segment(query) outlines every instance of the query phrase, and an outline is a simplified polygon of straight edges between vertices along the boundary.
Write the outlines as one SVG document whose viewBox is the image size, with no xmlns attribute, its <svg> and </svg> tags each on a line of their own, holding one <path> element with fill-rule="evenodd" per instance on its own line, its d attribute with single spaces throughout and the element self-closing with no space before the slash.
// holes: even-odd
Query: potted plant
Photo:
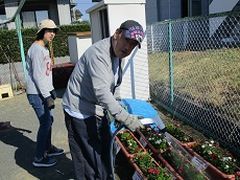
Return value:
<svg viewBox="0 0 240 180">
<path fill-rule="evenodd" d="M 144 148 L 134 135 L 133 133 L 128 130 L 123 130 L 117 134 L 116 141 L 119 145 L 123 151 L 126 156 L 128 157 L 132 157 L 135 153 L 140 152 L 146 152 L 145 148 Z"/>
<path fill-rule="evenodd" d="M 159 155 L 159 158 L 164 158 L 180 175 L 181 177 L 182 175 L 183 179 L 188 179 L 201 180 L 208 179 L 204 173 L 196 169 L 196 167 L 184 156 L 179 152 L 173 149 L 170 150 L 165 152 L 161 155 Z"/>
<path fill-rule="evenodd" d="M 170 174 L 163 168 L 153 159 L 149 153 L 144 152 L 140 152 L 136 154 L 135 154 L 133 158 L 134 166 L 137 171 L 143 176 L 142 179 L 155 180 L 168 180 L 173 179 L 172 175 Z"/>
<path fill-rule="evenodd" d="M 168 123 L 167 125 L 166 123 L 167 132 L 169 133 L 181 142 L 181 143 L 186 144 L 195 144 L 195 142 L 192 137 L 188 135 L 183 131 L 179 128 L 173 124 L 172 123 Z"/>
<path fill-rule="evenodd" d="M 205 160 L 208 164 L 208 166 L 207 170 L 213 177 L 217 177 L 227 179 L 236 179 L 240 171 L 240 169 L 237 165 L 237 162 L 235 158 L 229 153 L 225 151 L 219 147 L 219 144 L 212 140 L 208 140 L 210 141 L 205 141 L 196 145 L 192 147 L 192 149 L 188 147 L 189 152 L 196 156 L 200 156 L 205 159 Z"/>
<path fill-rule="evenodd" d="M 167 140 L 166 140 L 164 135 L 155 131 L 151 128 L 150 127 L 146 127 L 146 128 L 139 130 L 137 130 L 137 132 L 140 136 L 141 139 L 147 143 L 147 144 L 154 154 L 162 153 L 169 149 L 170 147 L 170 146 Z"/>
</svg>

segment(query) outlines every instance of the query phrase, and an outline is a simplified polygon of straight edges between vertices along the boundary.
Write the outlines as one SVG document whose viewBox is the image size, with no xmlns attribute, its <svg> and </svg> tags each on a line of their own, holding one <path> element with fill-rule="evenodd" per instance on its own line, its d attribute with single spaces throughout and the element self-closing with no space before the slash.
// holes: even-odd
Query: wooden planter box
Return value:
<svg viewBox="0 0 240 180">
<path fill-rule="evenodd" d="M 210 175 L 212 179 L 220 179 L 218 180 L 224 179 L 222 180 L 227 179 L 231 180 L 240 179 L 240 176 L 239 175 L 237 177 L 237 173 L 238 175 L 239 173 L 240 169 L 239 167 L 239 171 L 234 174 L 227 174 L 223 172 L 216 167 L 212 164 L 206 160 L 200 155 L 192 149 L 193 146 L 184 145 L 184 146 L 187 150 L 188 152 L 192 154 L 192 156 L 194 156 L 204 161 L 207 165 L 206 172 Z"/>
</svg>

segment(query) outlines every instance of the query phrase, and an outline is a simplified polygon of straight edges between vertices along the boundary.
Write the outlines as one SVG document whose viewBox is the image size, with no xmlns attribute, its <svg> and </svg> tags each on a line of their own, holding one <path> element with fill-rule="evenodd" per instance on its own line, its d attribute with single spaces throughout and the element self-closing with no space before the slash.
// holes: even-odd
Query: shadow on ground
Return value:
<svg viewBox="0 0 240 180">
<path fill-rule="evenodd" d="M 49 179 L 53 180 L 55 179 L 59 180 L 74 179 L 74 174 L 72 162 L 69 158 L 66 157 L 66 152 L 64 155 L 57 157 L 58 164 L 53 167 L 49 168 L 36 168 L 32 166 L 32 161 L 34 154 L 36 143 L 29 138 L 23 135 L 25 134 L 22 133 L 31 133 L 31 131 L 10 126 L 7 130 L 6 128 L 4 131 L 0 131 L 0 140 L 4 143 L 8 145 L 13 146 L 17 148 L 15 152 L 15 160 L 17 165 L 24 169 L 33 176 L 40 180 Z"/>
</svg>

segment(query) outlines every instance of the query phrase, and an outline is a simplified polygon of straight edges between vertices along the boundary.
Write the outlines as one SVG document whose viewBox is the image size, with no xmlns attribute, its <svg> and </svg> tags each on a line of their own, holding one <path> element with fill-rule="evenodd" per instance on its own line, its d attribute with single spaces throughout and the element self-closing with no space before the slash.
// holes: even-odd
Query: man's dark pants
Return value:
<svg viewBox="0 0 240 180">
<path fill-rule="evenodd" d="M 79 119 L 72 117 L 65 112 L 65 118 L 66 126 L 68 130 L 68 136 L 71 155 L 73 160 L 76 178 L 79 180 L 85 180 L 83 179 L 92 180 L 108 180 L 113 179 L 112 174 L 110 158 L 110 149 L 111 133 L 108 121 L 105 116 L 101 117 L 97 116 L 91 116 L 85 119 Z"/>
</svg>

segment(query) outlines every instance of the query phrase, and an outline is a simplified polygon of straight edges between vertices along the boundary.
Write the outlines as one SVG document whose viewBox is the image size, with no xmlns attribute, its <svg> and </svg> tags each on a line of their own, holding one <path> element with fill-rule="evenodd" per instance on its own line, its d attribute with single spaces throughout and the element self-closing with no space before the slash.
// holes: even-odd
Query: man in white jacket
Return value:
<svg viewBox="0 0 240 180">
<path fill-rule="evenodd" d="M 136 46 L 140 48 L 144 35 L 143 27 L 137 22 L 133 20 L 128 20 L 121 24 L 121 25 L 111 37 L 102 40 L 94 44 L 89 48 L 84 53 L 76 64 L 68 83 L 63 99 L 63 107 L 65 114 L 65 118 L 68 134 L 70 149 L 74 165 L 76 178 L 80 180 L 87 179 L 97 179 L 102 180 L 113 179 L 113 175 L 111 170 L 110 153 L 110 145 L 111 135 L 109 123 L 106 117 L 106 110 L 118 121 L 122 123 L 132 131 L 143 126 L 136 116 L 130 115 L 120 104 L 114 97 L 115 87 L 121 83 L 122 72 L 121 67 L 121 59 L 129 55 Z"/>
</svg>

